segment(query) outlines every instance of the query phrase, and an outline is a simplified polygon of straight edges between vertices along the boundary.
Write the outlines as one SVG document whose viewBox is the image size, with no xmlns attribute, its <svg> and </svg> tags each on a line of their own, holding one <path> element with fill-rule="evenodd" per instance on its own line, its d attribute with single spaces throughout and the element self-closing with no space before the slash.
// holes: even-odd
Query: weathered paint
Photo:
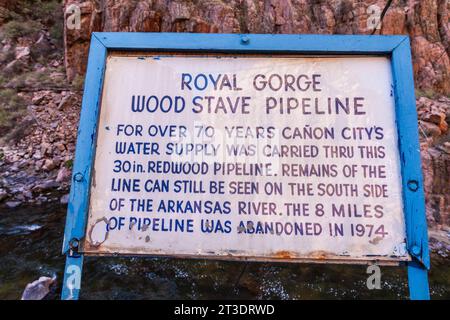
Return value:
<svg viewBox="0 0 450 320">
<path fill-rule="evenodd" d="M 150 51 L 209 52 L 272 54 L 356 54 L 390 55 L 393 73 L 399 143 L 402 162 L 403 199 L 407 233 L 408 250 L 416 260 L 408 264 L 411 298 L 427 299 L 429 295 L 426 268 L 429 268 L 429 256 L 423 190 L 417 132 L 417 119 L 415 104 L 409 40 L 408 36 L 301 35 L 233 35 L 150 33 L 93 33 L 87 70 L 73 174 L 73 181 L 68 208 L 63 251 L 67 256 L 65 277 L 73 274 L 74 265 L 80 267 L 78 274 L 81 278 L 82 256 L 75 256 L 69 252 L 69 243 L 71 239 L 84 239 L 85 229 L 92 163 L 95 147 L 96 129 L 106 56 L 108 50 L 136 51 Z M 65 280 L 61 298 L 78 298 L 78 292 L 69 291 Z"/>
<path fill-rule="evenodd" d="M 428 278 L 427 269 L 420 263 L 416 261 L 411 261 L 413 262 L 408 263 L 408 280 L 410 292 L 410 300 L 429 300 L 430 298 Z"/>
<path fill-rule="evenodd" d="M 391 59 L 394 78 L 394 88 L 395 92 L 397 121 L 400 155 L 401 153 L 404 209 L 405 213 L 408 249 L 411 255 L 418 260 L 408 263 L 408 272 L 409 286 L 411 299 L 429 299 L 428 277 L 427 271 L 430 267 L 430 263 L 426 217 L 425 212 L 425 204 L 418 132 L 417 113 L 415 103 L 414 82 L 411 61 L 411 53 L 409 37 L 405 37 L 393 51 Z"/>
<path fill-rule="evenodd" d="M 205 57 L 190 54 L 167 56 L 155 62 L 150 55 L 144 60 L 141 52 L 139 57 L 116 55 L 112 53 L 107 60 L 101 110 L 99 118 L 96 153 L 87 228 L 84 253 L 153 254 L 155 249 L 160 249 L 166 255 L 194 255 L 211 256 L 226 255 L 233 250 L 240 249 L 240 253 L 231 255 L 264 258 L 279 258 L 278 251 L 290 252 L 291 259 L 301 259 L 308 256 L 310 252 L 328 252 L 324 259 L 336 256 L 340 259 L 355 259 L 371 261 L 378 257 L 401 261 L 408 259 L 405 244 L 405 227 L 402 204 L 400 169 L 393 97 L 390 93 L 392 80 L 390 61 L 387 57 L 348 57 L 306 57 L 295 55 L 288 57 L 257 57 L 232 54 L 217 60 L 215 56 Z M 114 173 L 114 164 L 111 159 L 116 141 L 141 142 L 142 136 L 118 137 L 115 131 L 120 123 L 134 124 L 144 127 L 151 122 L 162 126 L 183 125 L 192 135 L 194 123 L 214 127 L 217 138 L 207 142 L 218 145 L 235 144 L 283 145 L 298 146 L 299 140 L 245 140 L 225 139 L 224 125 L 281 128 L 333 127 L 337 136 L 332 140 L 307 140 L 319 148 L 331 143 L 358 148 L 360 141 L 345 141 L 336 133 L 344 127 L 364 127 L 368 123 L 383 127 L 384 138 L 375 144 L 383 147 L 387 157 L 371 159 L 371 165 L 384 165 L 390 169 L 383 183 L 389 186 L 389 199 L 383 199 L 384 215 L 367 223 L 384 226 L 387 235 L 380 237 L 374 234 L 358 238 L 350 235 L 350 219 L 335 221 L 345 224 L 346 236 L 333 238 L 325 229 L 334 219 L 313 216 L 315 203 L 324 203 L 329 211 L 329 203 L 341 204 L 346 202 L 337 196 L 315 196 L 300 197 L 286 192 L 282 195 L 266 195 L 262 191 L 249 197 L 239 194 L 214 197 L 210 194 L 190 194 L 180 198 L 180 193 L 168 192 L 150 194 L 144 191 L 128 193 L 111 191 L 111 178 L 132 178 L 174 181 L 181 178 L 162 174 Z M 126 230 L 107 232 L 106 227 L 99 229 L 99 222 L 119 215 L 128 219 L 137 213 L 127 212 L 119 213 L 109 210 L 107 201 L 119 197 L 126 201 L 132 198 L 147 198 L 151 197 L 156 208 L 158 202 L 171 199 L 202 201 L 214 200 L 229 201 L 234 208 L 238 201 L 256 203 L 271 203 L 284 213 L 284 203 L 304 202 L 310 205 L 310 215 L 303 222 L 320 224 L 324 231 L 320 235 L 308 237 L 264 234 L 252 235 L 235 233 L 241 219 L 253 221 L 291 223 L 299 221 L 295 217 L 284 214 L 270 217 L 244 216 L 233 214 L 221 216 L 233 224 L 231 233 L 207 234 L 197 230 L 191 234 L 187 233 L 147 232 L 135 228 L 136 222 L 125 225 Z M 174 95 L 183 95 L 188 101 L 193 93 L 179 91 L 178 79 L 180 72 L 194 74 L 199 70 L 214 74 L 220 73 L 236 75 L 238 86 L 243 90 L 238 93 L 225 92 L 233 98 L 243 95 L 252 97 L 252 115 L 240 115 L 233 113 L 204 114 L 182 113 L 132 113 L 127 107 L 132 93 L 145 93 L 150 89 L 152 95 L 162 96 L 170 92 Z M 264 106 L 266 96 L 274 96 L 273 92 L 261 93 L 252 87 L 252 77 L 259 73 L 270 74 L 275 72 L 279 74 L 320 74 L 326 93 L 310 92 L 308 97 L 320 99 L 329 96 L 364 96 L 366 116 L 329 115 L 307 116 L 295 111 L 289 116 L 278 112 L 268 115 L 256 106 Z M 301 178 L 281 175 L 281 164 L 311 164 L 308 158 L 264 157 L 260 152 L 259 156 L 245 156 L 247 162 L 270 162 L 276 175 L 269 180 L 283 184 L 300 182 Z M 223 156 L 224 149 L 216 156 L 176 159 L 162 154 L 153 156 L 152 160 L 175 162 L 181 161 L 242 162 L 241 157 Z M 217 176 L 209 173 L 200 177 L 203 182 L 220 180 L 227 184 L 236 180 L 257 182 L 263 186 L 268 177 L 240 177 L 233 175 Z M 364 205 L 377 206 L 381 199 L 364 197 L 361 193 L 351 197 L 351 202 L 360 208 Z M 134 154 L 128 156 L 114 155 L 118 159 L 145 164 L 149 159 L 148 155 Z M 322 152 L 313 162 L 343 166 L 348 159 L 328 159 Z M 364 184 L 373 183 L 372 179 L 365 179 L 352 179 L 351 183 L 362 190 Z M 163 147 L 168 142 L 164 137 L 155 136 L 151 140 Z M 314 182 L 341 183 L 341 178 L 318 179 Z M 198 228 L 202 214 L 190 217 Z M 356 157 L 351 164 L 363 165 L 367 161 Z M 182 139 L 174 142 L 198 142 L 191 136 L 187 139 Z M 153 212 L 157 218 L 168 218 L 164 214 Z M 285 93 L 286 97 L 297 96 L 292 93 Z M 372 79 L 371 74 L 377 74 L 377 79 Z M 196 181 L 199 176 L 191 176 Z"/>
<path fill-rule="evenodd" d="M 65 271 L 64 272 L 63 283 L 61 297 L 62 300 L 78 300 L 81 287 L 82 272 L 84 256 L 80 254 L 75 256 L 73 255 L 68 255 L 66 259 Z"/>
<path fill-rule="evenodd" d="M 222 34 L 218 35 L 210 34 L 175 33 L 124 33 L 104 32 L 93 34 L 110 50 L 133 50 L 182 51 L 202 51 L 227 52 L 282 53 L 321 54 L 390 54 L 405 37 L 394 35 L 390 36 L 340 35 L 333 35 L 263 34 Z M 241 42 L 242 38 L 248 38 L 247 42 Z"/>
<path fill-rule="evenodd" d="M 100 101 L 104 70 L 107 51 L 106 47 L 99 41 L 95 35 L 92 35 L 90 48 L 88 65 L 86 74 L 80 119 L 80 124 L 78 130 L 75 159 L 72 174 L 72 183 L 70 192 L 62 253 L 67 255 L 64 277 L 63 288 L 61 298 L 65 300 L 68 299 L 78 299 L 80 287 L 69 287 L 67 277 L 73 277 L 68 280 L 80 283 L 81 279 L 83 260 L 83 255 L 74 254 L 70 248 L 71 239 L 76 239 L 78 242 L 85 237 L 85 227 L 87 216 L 89 197 L 89 187 L 91 179 L 91 174 L 92 162 L 95 146 L 97 120 L 100 106 Z"/>
</svg>

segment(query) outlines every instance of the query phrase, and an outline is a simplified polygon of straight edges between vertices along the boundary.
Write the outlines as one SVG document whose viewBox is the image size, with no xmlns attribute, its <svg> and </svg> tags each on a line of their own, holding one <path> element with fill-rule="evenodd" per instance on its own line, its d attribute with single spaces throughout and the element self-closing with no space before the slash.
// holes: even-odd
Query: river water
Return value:
<svg viewBox="0 0 450 320">
<path fill-rule="evenodd" d="M 406 268 L 398 267 L 382 267 L 381 290 L 368 290 L 366 284 L 367 275 L 365 266 L 301 264 L 224 262 L 205 260 L 188 260 L 164 258 L 144 258 L 93 257 L 85 259 L 82 282 L 81 299 L 377 299 L 408 299 L 407 277 Z M 26 285 L 42 276 L 56 276 L 58 284 L 48 299 L 59 299 L 65 259 L 61 254 L 66 208 L 62 205 L 48 204 L 37 207 L 26 207 L 11 209 L 0 209 L 0 299 L 19 299 Z M 432 267 L 430 273 L 431 296 L 435 299 L 450 299 L 450 260 L 432 256 Z"/>
</svg>

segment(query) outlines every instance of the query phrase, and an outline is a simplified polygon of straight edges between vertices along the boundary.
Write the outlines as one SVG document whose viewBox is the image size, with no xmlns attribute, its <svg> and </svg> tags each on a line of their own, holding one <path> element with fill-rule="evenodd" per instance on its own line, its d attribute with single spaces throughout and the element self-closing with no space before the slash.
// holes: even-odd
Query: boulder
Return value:
<svg viewBox="0 0 450 320">
<path fill-rule="evenodd" d="M 29 47 L 25 47 L 17 46 L 15 49 L 15 58 L 16 60 L 25 59 L 29 57 L 30 53 L 30 49 Z"/>
<path fill-rule="evenodd" d="M 56 282 L 56 276 L 52 277 L 53 278 L 43 276 L 39 278 L 39 279 L 28 284 L 27 285 L 22 295 L 21 300 L 42 300 L 50 291 L 51 286 L 55 284 Z"/>
</svg>

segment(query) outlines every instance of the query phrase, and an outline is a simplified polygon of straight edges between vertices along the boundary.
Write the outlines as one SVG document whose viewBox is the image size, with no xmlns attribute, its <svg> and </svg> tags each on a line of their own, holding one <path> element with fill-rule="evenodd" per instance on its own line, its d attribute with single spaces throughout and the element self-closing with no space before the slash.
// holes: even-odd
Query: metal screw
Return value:
<svg viewBox="0 0 450 320">
<path fill-rule="evenodd" d="M 409 180 L 407 183 L 408 188 L 409 190 L 414 192 L 418 190 L 419 186 L 418 181 L 416 180 Z"/>
<path fill-rule="evenodd" d="M 246 45 L 247 44 L 250 42 L 250 38 L 247 36 L 243 36 L 241 39 L 241 43 Z"/>
<path fill-rule="evenodd" d="M 70 240 L 69 245 L 72 250 L 77 249 L 79 246 L 79 240 L 75 238 L 74 238 Z"/>
<path fill-rule="evenodd" d="M 412 254 L 416 256 L 420 255 L 421 251 L 420 247 L 416 245 L 414 245 L 411 249 Z"/>
<path fill-rule="evenodd" d="M 79 172 L 74 175 L 74 180 L 78 182 L 81 182 L 83 179 L 83 174 Z"/>
</svg>

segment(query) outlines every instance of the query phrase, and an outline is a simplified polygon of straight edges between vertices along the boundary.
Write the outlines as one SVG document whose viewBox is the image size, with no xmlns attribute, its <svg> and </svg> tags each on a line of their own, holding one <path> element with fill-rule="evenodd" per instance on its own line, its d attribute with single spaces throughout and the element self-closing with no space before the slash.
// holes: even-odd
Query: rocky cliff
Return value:
<svg viewBox="0 0 450 320">
<path fill-rule="evenodd" d="M 392 2 L 382 18 L 382 13 L 388 1 L 366 1 L 334 0 L 330 1 L 312 0 L 187 0 L 183 1 L 161 0 L 132 1 L 124 0 L 83 1 L 78 0 L 66 0 L 66 9 L 75 4 L 80 7 L 81 15 L 81 29 L 66 29 L 65 40 L 67 74 L 70 79 L 84 72 L 90 34 L 93 31 L 194 32 L 215 33 L 257 33 L 372 34 L 409 34 L 411 38 L 416 84 L 421 90 L 450 94 L 450 63 L 449 56 L 450 26 L 448 22 L 450 14 L 450 3 L 446 0 L 397 0 Z"/>
<path fill-rule="evenodd" d="M 5 86 L 9 89 L 17 90 L 27 106 L 23 121 L 9 129 L 26 128 L 16 139 L 4 141 L 0 154 L 0 198 L 12 205 L 25 201 L 38 201 L 50 194 L 49 190 L 57 189 L 68 192 L 70 168 L 74 150 L 75 130 L 77 124 L 81 93 L 77 89 L 84 75 L 91 31 L 191 32 L 220 33 L 315 33 L 338 34 L 409 34 L 411 38 L 414 69 L 417 92 L 417 102 L 428 219 L 431 227 L 447 240 L 450 229 L 450 134 L 448 127 L 450 120 L 450 64 L 449 55 L 450 27 L 448 21 L 450 14 L 450 3 L 446 0 L 424 0 L 365 1 L 337 0 L 191 0 L 181 1 L 159 0 L 93 0 L 89 1 L 66 0 L 58 13 L 62 18 L 64 9 L 64 55 L 45 56 L 46 49 L 55 51 L 60 46 L 52 40 L 51 27 L 56 24 L 42 22 L 44 29 L 32 37 L 23 30 L 13 39 L 2 39 L 1 48 L 4 56 L 1 73 L 14 72 L 5 70 L 7 63 L 12 69 L 14 65 L 38 71 L 42 69 L 54 77 L 59 77 L 59 64 L 64 59 L 66 78 L 55 85 L 55 81 L 41 89 L 37 88 L 31 92 L 22 89 L 10 78 Z M 0 0 L 0 10 L 17 10 L 17 1 Z M 12 24 L 13 14 L 3 19 L 0 11 L 0 27 L 5 29 L 6 24 Z M 37 58 L 34 53 L 36 46 L 43 46 L 43 58 Z M 79 27 L 73 25 L 74 16 L 80 10 Z M 56 2 L 55 1 L 30 1 L 42 3 Z"/>
</svg>

